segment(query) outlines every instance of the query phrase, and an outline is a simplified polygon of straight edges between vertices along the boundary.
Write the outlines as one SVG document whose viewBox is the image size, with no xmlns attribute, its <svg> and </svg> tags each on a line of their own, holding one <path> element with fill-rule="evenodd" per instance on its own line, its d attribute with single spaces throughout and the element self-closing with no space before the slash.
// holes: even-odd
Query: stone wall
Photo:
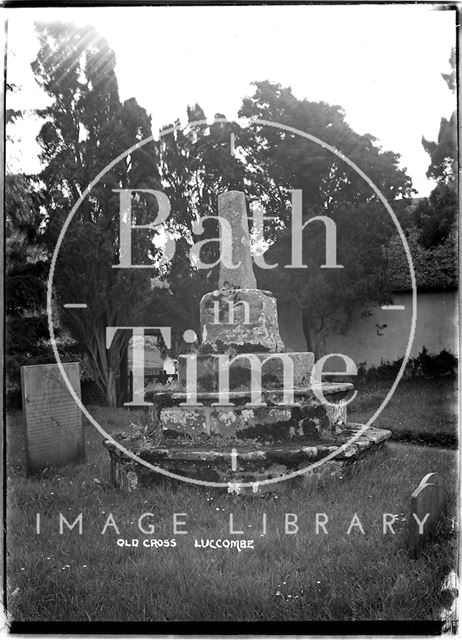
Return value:
<svg viewBox="0 0 462 640">
<path fill-rule="evenodd" d="M 357 364 L 366 362 L 368 367 L 380 365 L 381 361 L 394 361 L 404 356 L 410 329 L 412 296 L 410 292 L 402 292 L 393 294 L 393 304 L 405 306 L 404 311 L 386 311 L 377 306 L 356 310 L 353 315 L 350 328 L 344 335 L 334 329 L 325 339 L 321 355 L 328 353 L 343 353 L 351 357 Z M 419 292 L 417 299 L 418 309 L 415 335 L 411 357 L 416 357 L 425 345 L 430 354 L 436 354 L 445 349 L 457 356 L 457 290 L 444 292 Z M 303 334 L 301 312 L 291 305 L 283 304 L 278 307 L 279 322 L 281 337 L 288 349 L 303 352 L 307 347 Z M 362 311 L 370 311 L 372 315 L 362 316 Z"/>
</svg>

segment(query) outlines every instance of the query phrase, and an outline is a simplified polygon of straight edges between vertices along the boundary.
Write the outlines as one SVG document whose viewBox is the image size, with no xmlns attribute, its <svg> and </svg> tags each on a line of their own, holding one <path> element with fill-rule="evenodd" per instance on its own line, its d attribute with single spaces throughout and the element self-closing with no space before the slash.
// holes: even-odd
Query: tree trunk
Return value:
<svg viewBox="0 0 462 640">
<path fill-rule="evenodd" d="M 117 400 L 116 377 L 116 372 L 111 366 L 108 371 L 106 386 L 106 399 L 108 407 L 117 407 Z"/>
<path fill-rule="evenodd" d="M 307 346 L 307 350 L 314 353 L 315 360 L 319 359 L 319 346 L 317 338 L 317 334 L 314 328 L 309 312 L 303 310 L 302 319 L 302 325 L 303 331 Z"/>
<path fill-rule="evenodd" d="M 123 406 L 124 402 L 129 402 L 129 391 L 128 368 L 128 345 L 122 352 L 120 363 L 120 382 L 117 406 Z"/>
</svg>

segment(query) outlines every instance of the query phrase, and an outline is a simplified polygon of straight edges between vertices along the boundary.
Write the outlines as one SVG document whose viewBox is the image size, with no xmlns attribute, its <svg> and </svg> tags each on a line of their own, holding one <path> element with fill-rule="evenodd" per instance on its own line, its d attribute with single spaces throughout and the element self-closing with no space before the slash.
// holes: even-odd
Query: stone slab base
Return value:
<svg viewBox="0 0 462 640">
<path fill-rule="evenodd" d="M 276 491 L 286 483 L 278 482 L 260 486 L 261 482 L 268 479 L 282 479 L 292 472 L 303 469 L 332 453 L 338 451 L 330 460 L 300 475 L 298 480 L 311 491 L 322 480 L 328 477 L 343 477 L 353 464 L 381 448 L 391 435 L 391 431 L 371 427 L 358 437 L 355 442 L 338 452 L 340 445 L 344 444 L 361 429 L 362 425 L 350 424 L 337 442 L 317 442 L 291 443 L 262 447 L 250 443 L 246 446 L 222 449 L 196 446 L 151 447 L 143 438 L 132 439 L 128 436 L 119 435 L 121 444 L 147 462 L 188 479 L 226 483 L 229 492 L 242 493 L 244 488 L 238 483 L 252 483 L 245 491 L 256 493 L 262 490 Z M 149 486 L 163 480 L 166 476 L 134 461 L 108 440 L 103 445 L 108 449 L 111 460 L 111 480 L 115 486 L 130 491 L 140 485 Z"/>
<path fill-rule="evenodd" d="M 205 391 L 219 391 L 220 370 L 228 372 L 229 377 L 227 386 L 230 390 L 245 389 L 251 389 L 251 367 L 253 366 L 255 373 L 261 376 L 256 380 L 261 380 L 261 389 L 304 387 L 310 386 L 311 381 L 311 373 L 314 363 L 314 354 L 309 352 L 266 353 L 259 352 L 226 356 L 230 359 L 223 363 L 224 353 L 220 357 L 216 354 L 198 354 L 193 364 L 188 356 L 182 355 L 178 356 L 178 379 L 181 386 L 186 387 L 187 375 L 187 368 L 196 367 L 197 389 Z"/>
<path fill-rule="evenodd" d="M 146 400 L 152 402 L 158 407 L 173 406 L 181 406 L 186 409 L 190 403 L 199 406 L 222 406 L 228 401 L 236 408 L 251 404 L 251 394 L 249 390 L 235 390 L 225 394 L 217 392 L 204 392 L 198 391 L 192 400 L 185 391 L 168 391 L 145 392 Z M 293 388 L 294 403 L 286 402 L 285 389 L 278 389 L 262 390 L 262 401 L 265 405 L 272 406 L 282 405 L 286 407 L 310 405 L 320 403 L 319 392 L 330 403 L 337 403 L 348 396 L 354 388 L 352 383 L 324 382 L 318 388 L 318 396 L 315 392 L 313 386 Z"/>
</svg>

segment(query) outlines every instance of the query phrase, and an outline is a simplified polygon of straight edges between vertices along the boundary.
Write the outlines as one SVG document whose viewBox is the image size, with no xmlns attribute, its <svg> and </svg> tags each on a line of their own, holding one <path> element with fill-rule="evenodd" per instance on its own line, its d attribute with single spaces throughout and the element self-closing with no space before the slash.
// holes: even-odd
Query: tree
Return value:
<svg viewBox="0 0 462 640">
<path fill-rule="evenodd" d="M 45 302 L 45 288 L 48 257 L 42 242 L 40 226 L 41 218 L 40 206 L 41 196 L 33 177 L 20 174 L 11 174 L 6 176 L 5 189 L 6 281 L 6 335 L 7 343 L 6 366 L 9 384 L 12 389 L 20 387 L 20 366 L 45 361 L 50 355 L 50 349 L 47 343 L 48 331 Z"/>
<path fill-rule="evenodd" d="M 245 190 L 245 166 L 242 160 L 230 154 L 230 136 L 241 129 L 233 123 L 215 121 L 225 116 L 217 113 L 212 124 L 199 124 L 181 128 L 178 121 L 173 125 L 166 126 L 158 144 L 159 169 L 164 191 L 171 201 L 172 215 L 168 230 L 176 237 L 176 249 L 174 257 L 163 269 L 163 276 L 169 286 L 170 296 L 163 296 L 164 313 L 173 327 L 178 351 L 185 350 L 181 338 L 184 329 L 193 328 L 200 335 L 199 304 L 203 294 L 218 287 L 218 266 L 208 269 L 199 269 L 191 262 L 189 253 L 192 246 L 199 241 L 218 237 L 218 226 L 215 220 L 204 221 L 202 234 L 195 225 L 202 216 L 217 216 L 217 198 L 219 193 L 232 189 Z M 187 108 L 187 123 L 201 122 L 206 119 L 204 111 L 198 104 Z M 201 260 L 212 265 L 219 257 L 217 246 L 211 243 L 202 250 Z M 176 125 L 178 129 L 169 133 L 164 133 Z"/>
<path fill-rule="evenodd" d="M 46 361 L 50 354 L 50 349 L 47 343 L 48 331 L 45 304 L 45 287 L 48 257 L 42 239 L 43 199 L 39 183 L 36 176 L 15 172 L 7 160 L 5 184 L 5 237 L 6 287 L 5 291 L 6 323 L 6 366 L 8 389 L 14 393 L 20 389 L 20 367 L 27 364 L 33 364 Z M 11 132 L 11 125 L 24 116 L 21 111 L 8 108 L 6 112 L 7 133 L 6 138 L 7 159 L 17 137 Z M 7 96 L 16 91 L 17 86 L 10 82 L 7 86 Z"/>
<path fill-rule="evenodd" d="M 40 113 L 45 120 L 38 138 L 42 150 L 41 157 L 44 167 L 40 176 L 47 194 L 45 239 L 51 253 L 54 248 L 65 219 L 92 179 L 113 160 L 130 147 L 151 134 L 150 120 L 145 111 L 132 99 L 122 104 L 119 97 L 115 68 L 115 57 L 105 41 L 91 28 L 56 23 L 37 26 L 40 48 L 32 67 L 38 82 L 53 100 L 51 106 Z M 75 215 L 68 229 L 58 257 L 53 282 L 60 322 L 71 332 L 91 361 L 97 381 L 105 393 L 109 406 L 115 406 L 117 399 L 117 376 L 130 334 L 124 330 L 116 334 L 110 347 L 106 349 L 106 327 L 143 324 L 152 299 L 150 278 L 157 270 L 111 268 L 119 263 L 119 194 L 113 189 L 159 189 L 160 185 L 155 159 L 155 144 L 147 144 L 116 164 L 90 192 Z M 156 259 L 158 251 L 148 234 L 134 234 L 132 264 L 145 264 Z M 145 224 L 152 221 L 157 212 L 156 200 L 151 196 L 137 196 L 133 210 L 134 224 Z M 88 305 L 86 310 L 63 309 L 64 303 L 83 302 Z"/>
<path fill-rule="evenodd" d="M 449 235 L 443 243 L 429 248 L 424 248 L 418 239 L 418 232 L 414 229 L 407 239 L 409 248 L 412 258 L 418 291 L 433 290 L 453 290 L 457 288 L 458 273 L 457 264 L 457 249 L 456 238 Z M 402 250 L 401 244 L 398 239 L 393 239 L 388 248 L 389 269 L 393 279 L 392 286 L 398 290 L 410 290 L 412 286 L 407 260 Z"/>
<path fill-rule="evenodd" d="M 457 215 L 457 192 L 454 184 L 441 182 L 432 190 L 429 198 L 425 198 L 420 201 L 415 209 L 413 216 L 416 227 L 420 230 L 419 237 L 419 241 L 422 246 L 428 249 L 444 243 L 450 235 L 455 226 Z"/>
<path fill-rule="evenodd" d="M 197 240 L 218 237 L 215 222 L 206 223 L 202 236 L 195 233 L 194 223 L 201 216 L 217 214 L 217 195 L 228 188 L 244 190 L 250 207 L 258 203 L 275 220 L 265 223 L 265 240 L 274 243 L 268 253 L 268 263 L 290 264 L 290 189 L 302 189 L 304 221 L 315 215 L 329 215 L 337 222 L 339 241 L 339 261 L 346 267 L 342 270 L 321 270 L 324 255 L 323 226 L 314 224 L 304 235 L 304 257 L 309 269 L 257 270 L 259 285 L 275 291 L 280 301 L 289 300 L 298 305 L 303 313 L 305 334 L 309 348 L 318 353 L 328 322 L 336 312 L 344 310 L 346 318 L 358 301 L 388 301 L 385 247 L 393 229 L 391 221 L 365 182 L 352 170 L 329 152 L 303 139 L 275 128 L 251 125 L 247 127 L 216 121 L 176 131 L 161 137 L 158 152 L 160 173 L 164 188 L 172 203 L 173 220 L 170 230 L 178 236 L 175 258 L 165 268 L 163 276 L 169 285 L 170 295 L 165 297 L 166 306 L 177 311 L 172 323 L 183 328 L 199 327 L 199 302 L 203 294 L 217 287 L 217 269 L 199 270 L 189 261 L 189 248 Z M 310 133 L 337 147 L 361 166 L 390 200 L 411 194 L 411 179 L 398 167 L 399 155 L 379 150 L 372 136 L 359 136 L 348 126 L 339 107 L 297 99 L 290 90 L 268 82 L 256 83 L 255 95 L 244 99 L 239 115 L 251 118 L 255 117 L 289 125 Z M 197 105 L 188 110 L 188 122 L 203 120 L 206 114 Z M 218 257 L 211 244 L 202 260 L 211 264 Z M 237 153 L 230 153 L 230 134 L 234 134 Z"/>
<path fill-rule="evenodd" d="M 436 186 L 432 191 L 429 198 L 420 202 L 414 213 L 414 218 L 416 225 L 420 230 L 419 240 L 424 247 L 429 248 L 445 242 L 455 225 L 457 217 L 457 119 L 455 110 L 449 119 L 442 117 L 437 142 L 427 141 L 423 136 L 422 143 L 431 160 L 426 176 L 437 182 Z M 452 49 L 449 61 L 451 68 L 450 74 L 441 74 L 451 92 L 455 93 L 455 50 Z"/>
<path fill-rule="evenodd" d="M 375 195 L 360 176 L 346 164 L 326 149 L 293 133 L 269 126 L 251 126 L 239 137 L 252 171 L 253 183 L 260 201 L 273 211 L 280 211 L 279 216 L 284 218 L 288 212 L 286 204 L 287 189 L 304 189 L 303 207 L 305 212 L 332 213 L 343 206 L 375 200 Z M 411 195 L 411 181 L 404 171 L 398 168 L 399 155 L 383 151 L 377 146 L 375 138 L 369 134 L 361 135 L 355 133 L 347 123 L 342 108 L 322 102 L 317 103 L 296 98 L 290 88 L 284 88 L 277 84 L 266 81 L 255 83 L 254 95 L 245 99 L 238 115 L 245 118 L 256 118 L 291 127 L 312 135 L 338 149 L 359 166 L 390 201 Z"/>
<path fill-rule="evenodd" d="M 251 126 L 240 136 L 253 179 L 254 194 L 264 206 L 267 214 L 277 220 L 270 229 L 270 237 L 274 243 L 267 253 L 266 263 L 279 263 L 280 268 L 258 271 L 259 284 L 274 291 L 280 301 L 289 300 L 302 311 L 304 333 L 308 347 L 317 355 L 321 354 L 323 338 L 332 327 L 333 318 L 345 328 L 354 306 L 366 302 L 384 303 L 389 297 L 386 273 L 386 246 L 393 232 L 393 223 L 372 190 L 354 170 L 326 149 L 293 133 L 268 126 Z M 379 188 L 388 201 L 410 197 L 412 189 L 411 180 L 398 166 L 399 155 L 382 151 L 372 135 L 359 135 L 350 128 L 340 107 L 297 99 L 290 89 L 266 81 L 257 83 L 254 95 L 245 99 L 239 115 L 243 117 L 263 119 L 289 126 L 311 134 L 338 149 L 361 168 Z M 322 222 L 312 222 L 303 233 L 303 255 L 307 269 L 286 269 L 282 266 L 291 263 L 290 196 L 290 189 L 301 189 L 303 196 L 302 214 L 304 223 L 315 216 L 327 216 L 335 221 L 337 232 L 337 263 L 343 265 L 344 269 L 322 269 L 325 259 L 325 229 Z"/>
</svg>

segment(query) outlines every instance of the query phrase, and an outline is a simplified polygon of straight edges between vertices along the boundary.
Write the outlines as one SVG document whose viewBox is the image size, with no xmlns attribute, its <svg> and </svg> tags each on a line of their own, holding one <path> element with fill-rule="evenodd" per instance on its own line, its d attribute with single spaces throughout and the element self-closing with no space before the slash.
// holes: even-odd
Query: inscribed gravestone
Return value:
<svg viewBox="0 0 462 640">
<path fill-rule="evenodd" d="M 437 473 L 429 473 L 423 478 L 411 497 L 411 512 L 409 522 L 409 546 L 412 552 L 416 553 L 428 537 L 434 528 L 444 507 L 444 495 L 441 476 Z M 421 524 L 422 533 L 420 532 L 419 521 Z"/>
<path fill-rule="evenodd" d="M 28 473 L 35 473 L 49 466 L 60 466 L 70 463 L 84 461 L 85 455 L 82 416 L 81 411 L 71 394 L 56 364 L 26 366 L 21 368 L 22 393 L 23 397 L 23 413 L 25 420 L 27 469 Z M 80 400 L 80 376 L 78 363 L 63 363 L 63 367 L 71 385 Z"/>
</svg>

